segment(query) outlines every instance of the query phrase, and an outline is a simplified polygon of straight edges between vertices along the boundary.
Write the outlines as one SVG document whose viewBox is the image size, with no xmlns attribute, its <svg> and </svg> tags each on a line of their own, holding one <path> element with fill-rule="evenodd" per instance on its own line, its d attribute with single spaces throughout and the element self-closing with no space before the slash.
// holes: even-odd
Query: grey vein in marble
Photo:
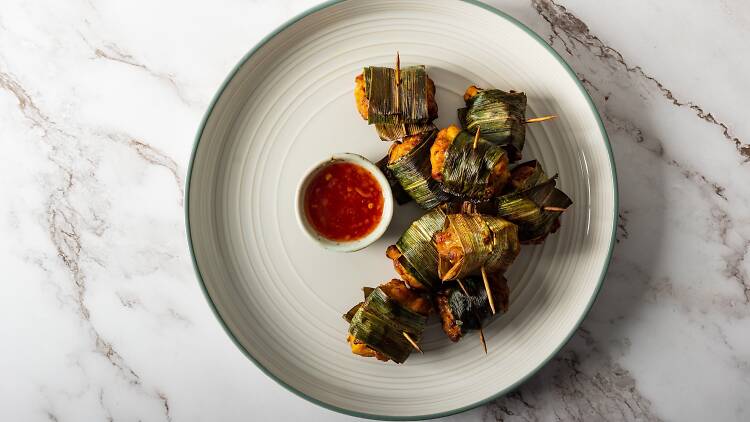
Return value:
<svg viewBox="0 0 750 422">
<path fill-rule="evenodd" d="M 635 72 L 641 77 L 653 83 L 663 96 L 679 107 L 687 107 L 695 112 L 696 116 L 703 120 L 720 128 L 723 136 L 734 144 L 737 150 L 743 158 L 743 162 L 750 162 L 750 146 L 738 137 L 731 133 L 727 124 L 719 120 L 710 112 L 705 111 L 703 107 L 691 101 L 678 100 L 671 91 L 655 78 L 647 73 L 639 66 L 629 65 L 619 51 L 605 44 L 595 35 L 591 34 L 587 25 L 561 5 L 552 0 L 532 0 L 532 3 L 541 17 L 545 19 L 550 25 L 552 32 L 548 39 L 550 45 L 554 45 L 555 39 L 561 41 L 568 54 L 573 55 L 572 49 L 576 48 L 563 38 L 561 32 L 568 38 L 576 41 L 581 45 L 589 49 L 597 51 L 597 56 L 603 59 L 610 59 L 622 65 L 627 72 Z"/>
<path fill-rule="evenodd" d="M 114 347 L 97 329 L 91 318 L 91 311 L 86 303 L 87 279 L 82 262 L 86 252 L 82 238 L 83 226 L 96 227 L 106 224 L 106 220 L 92 212 L 93 221 L 86 221 L 87 210 L 77 209 L 71 200 L 71 194 L 83 184 L 96 184 L 96 164 L 85 156 L 85 150 L 76 136 L 63 129 L 45 113 L 37 105 L 29 93 L 17 79 L 8 73 L 0 71 L 0 87 L 17 99 L 19 112 L 35 127 L 41 128 L 44 132 L 41 141 L 50 146 L 47 159 L 58 167 L 55 186 L 49 195 L 47 202 L 46 219 L 49 238 L 65 268 L 67 269 L 72 286 L 72 303 L 92 341 L 92 349 L 107 361 L 127 383 L 137 386 L 142 384 L 141 378 Z M 128 144 L 143 160 L 152 165 L 163 166 L 170 170 L 178 185 L 181 201 L 183 189 L 182 181 L 177 164 L 163 153 L 142 141 L 130 139 Z M 170 421 L 168 399 L 164 393 L 159 392 L 155 397 L 164 403 L 167 419 Z M 52 420 L 59 420 L 55 414 L 48 410 L 47 415 Z M 94 235 L 101 235 L 100 230 L 94 230 Z"/>
<path fill-rule="evenodd" d="M 565 351 L 553 359 L 532 381 L 525 384 L 522 389 L 509 394 L 493 403 L 486 409 L 485 420 L 508 421 L 542 421 L 546 420 L 567 421 L 587 421 L 591 420 L 622 421 L 660 421 L 659 417 L 654 414 L 649 401 L 638 391 L 635 380 L 630 373 L 611 360 L 598 361 L 598 350 L 590 332 L 584 329 L 580 329 Z"/>
<path fill-rule="evenodd" d="M 743 163 L 750 160 L 750 147 L 740 141 L 738 137 L 731 135 L 726 124 L 716 120 L 712 113 L 704 111 L 702 107 L 690 101 L 679 101 L 668 88 L 654 77 L 645 73 L 641 66 L 629 65 L 619 51 L 603 42 L 597 35 L 591 33 L 587 25 L 564 7 L 551 0 L 531 0 L 538 14 L 549 24 L 552 33 L 548 39 L 552 46 L 557 39 L 561 42 L 566 52 L 573 56 L 576 43 L 581 46 L 615 73 L 619 71 L 617 66 L 626 73 L 632 73 L 653 84 L 663 96 L 673 104 L 680 107 L 686 106 L 695 112 L 698 117 L 721 128 L 723 137 L 734 142 L 737 149 L 744 158 Z M 606 120 L 613 124 L 615 129 L 626 131 L 638 144 L 649 145 L 644 147 L 669 165 L 678 168 L 683 177 L 707 188 L 710 192 L 727 202 L 726 188 L 716 181 L 712 180 L 697 170 L 666 156 L 664 148 L 660 141 L 646 138 L 643 130 L 630 121 L 605 112 L 604 116 Z M 739 267 L 748 252 L 747 245 L 748 240 L 730 243 L 725 236 L 721 236 L 722 244 L 733 251 L 725 259 L 727 268 L 725 273 L 738 282 L 742 288 L 746 303 L 750 303 L 750 294 L 748 288 L 747 271 Z M 730 214 L 719 205 L 715 205 L 726 220 L 730 220 L 727 224 L 732 225 Z M 600 93 L 592 82 L 584 78 L 584 83 Z M 605 102 L 609 100 L 609 94 L 603 97 Z"/>
<path fill-rule="evenodd" d="M 641 102 L 657 103 L 649 99 L 649 93 L 656 93 L 676 110 L 689 109 L 704 122 L 720 128 L 720 136 L 705 141 L 729 140 L 741 156 L 740 165 L 750 160 L 750 149 L 740 136 L 731 132 L 730 125 L 692 101 L 681 100 L 661 81 L 650 75 L 640 66 L 629 64 L 618 50 L 608 45 L 566 7 L 549 0 L 531 0 L 532 5 L 547 27 L 536 24 L 533 29 L 548 34 L 547 39 L 570 63 L 598 106 L 613 141 L 621 183 L 621 205 L 616 239 L 618 243 L 608 278 L 591 315 L 560 354 L 518 390 L 486 407 L 485 420 L 574 420 L 578 421 L 611 420 L 661 420 L 663 412 L 674 415 L 694 406 L 665 405 L 661 393 L 655 395 L 654 382 L 641 370 L 634 372 L 626 368 L 648 366 L 636 363 L 630 355 L 643 348 L 643 338 L 633 348 L 631 339 L 611 328 L 637 324 L 642 317 L 636 310 L 653 305 L 654 312 L 676 306 L 682 316 L 708 341 L 718 340 L 713 362 L 727 364 L 736 381 L 750 386 L 748 354 L 739 353 L 737 333 L 716 329 L 717 335 L 704 327 L 722 327 L 726 318 L 746 325 L 750 312 L 748 297 L 748 233 L 738 229 L 737 222 L 750 219 L 735 203 L 744 195 L 735 185 L 704 170 L 704 166 L 677 156 L 673 139 L 655 135 L 656 124 L 647 122 L 644 128 Z M 653 222 L 653 210 L 673 206 L 653 184 L 632 187 L 642 176 L 662 178 L 674 174 L 696 186 L 698 203 L 692 202 L 688 205 L 706 211 L 705 223 L 696 220 L 695 225 L 719 234 L 702 241 L 718 244 L 730 252 L 710 254 L 711 259 L 724 261 L 719 273 L 724 277 L 711 283 L 720 288 L 705 300 L 694 291 L 696 285 L 670 275 L 662 275 L 655 260 L 644 259 L 643 252 L 649 250 L 644 241 L 645 233 L 660 233 L 659 225 L 671 222 Z M 700 259 L 681 263 L 700 272 Z M 637 110 L 622 112 L 620 106 L 625 104 Z M 727 283 L 739 285 L 739 295 Z M 656 190 L 643 196 L 643 188 Z M 731 414 L 734 409 L 728 409 L 723 415 Z M 709 315 L 707 322 L 699 321 Z"/>
<path fill-rule="evenodd" d="M 93 50 L 95 58 L 121 63 L 144 71 L 154 77 L 167 83 L 170 87 L 184 104 L 189 106 L 194 104 L 188 98 L 184 91 L 178 83 L 173 74 L 156 71 L 144 64 L 140 62 L 131 54 L 125 51 L 115 43 L 110 42 L 105 44 L 100 47 L 95 47 L 83 33 L 79 32 L 80 37 L 89 48 Z"/>
</svg>

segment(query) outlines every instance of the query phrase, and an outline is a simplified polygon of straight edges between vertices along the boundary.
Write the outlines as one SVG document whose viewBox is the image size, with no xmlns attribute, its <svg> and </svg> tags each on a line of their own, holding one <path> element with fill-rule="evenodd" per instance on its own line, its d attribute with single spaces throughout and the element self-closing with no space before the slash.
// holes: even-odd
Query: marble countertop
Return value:
<svg viewBox="0 0 750 422">
<path fill-rule="evenodd" d="M 182 203 L 186 169 L 196 128 L 216 88 L 239 58 L 267 33 L 316 1 L 124 2 L 112 0 L 33 1 L 8 0 L 0 8 L 0 204 L 0 260 L 4 290 L 0 298 L 0 419 L 19 421 L 351 420 L 300 399 L 263 375 L 235 348 L 211 313 L 194 277 L 185 238 Z M 446 420 L 528 421 L 750 420 L 750 188 L 750 118 L 750 50 L 750 3 L 739 0 L 679 1 L 498 0 L 490 3 L 519 19 L 543 37 L 571 64 L 596 102 L 612 142 L 619 176 L 621 208 L 616 248 L 605 284 L 590 314 L 569 343 L 539 373 L 506 398 Z"/>
</svg>

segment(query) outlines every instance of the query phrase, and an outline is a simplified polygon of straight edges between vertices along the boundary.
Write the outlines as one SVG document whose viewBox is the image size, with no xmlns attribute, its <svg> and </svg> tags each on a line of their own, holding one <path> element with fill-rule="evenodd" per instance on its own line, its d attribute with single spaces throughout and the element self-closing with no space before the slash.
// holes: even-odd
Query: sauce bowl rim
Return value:
<svg viewBox="0 0 750 422">
<path fill-rule="evenodd" d="M 380 169 L 372 162 L 359 154 L 345 152 L 332 154 L 327 158 L 310 167 L 303 175 L 296 190 L 296 218 L 299 226 L 306 235 L 320 246 L 326 249 L 337 252 L 353 252 L 361 250 L 378 240 L 386 231 L 393 217 L 394 201 L 391 188 L 386 177 Z M 304 203 L 306 188 L 314 177 L 324 168 L 336 162 L 342 162 L 354 164 L 367 170 L 377 182 L 383 195 L 383 208 L 380 221 L 376 227 L 364 237 L 349 241 L 337 241 L 329 239 L 323 236 L 310 224 L 306 215 Z"/>
</svg>

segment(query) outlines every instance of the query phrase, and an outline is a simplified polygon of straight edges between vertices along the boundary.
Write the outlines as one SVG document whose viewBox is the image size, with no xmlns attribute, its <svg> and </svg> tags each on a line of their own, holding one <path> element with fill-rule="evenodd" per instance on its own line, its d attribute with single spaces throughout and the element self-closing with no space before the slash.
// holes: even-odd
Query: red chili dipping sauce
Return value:
<svg viewBox="0 0 750 422">
<path fill-rule="evenodd" d="M 382 191 L 377 181 L 369 171 L 355 164 L 344 162 L 335 162 L 318 171 L 305 190 L 304 205 L 307 220 L 319 234 L 328 239 L 335 241 L 351 241 L 360 239 L 372 232 L 379 223 L 383 214 L 384 199 Z"/>
</svg>

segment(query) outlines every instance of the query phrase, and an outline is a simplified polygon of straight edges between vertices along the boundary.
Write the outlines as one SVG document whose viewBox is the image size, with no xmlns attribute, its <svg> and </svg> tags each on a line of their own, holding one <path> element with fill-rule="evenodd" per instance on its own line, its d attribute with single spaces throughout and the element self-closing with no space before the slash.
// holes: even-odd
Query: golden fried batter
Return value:
<svg viewBox="0 0 750 422">
<path fill-rule="evenodd" d="M 502 158 L 493 168 L 491 173 L 487 190 L 487 196 L 495 196 L 499 195 L 511 176 L 508 166 L 509 166 L 508 154 L 504 154 Z"/>
<path fill-rule="evenodd" d="M 464 101 L 467 101 L 478 94 L 481 89 L 475 86 L 476 85 L 472 85 L 467 88 L 467 89 L 464 95 Z"/>
<path fill-rule="evenodd" d="M 355 79 L 355 88 L 354 92 L 357 109 L 360 114 L 364 120 L 368 120 L 369 98 L 368 100 L 365 83 L 364 74 L 359 74 Z"/>
<path fill-rule="evenodd" d="M 439 131 L 433 144 L 430 150 L 430 158 L 432 169 L 432 178 L 441 182 L 443 177 L 442 173 L 445 162 L 446 154 L 456 136 L 457 136 L 461 129 L 455 125 L 450 125 L 450 126 Z"/>
<path fill-rule="evenodd" d="M 428 315 L 431 309 L 431 302 L 422 294 L 420 294 L 408 288 L 406 284 L 402 281 L 397 279 L 392 279 L 392 280 L 379 286 L 388 297 L 394 300 L 404 307 L 422 315 Z"/>
<path fill-rule="evenodd" d="M 421 135 L 411 135 L 403 138 L 401 142 L 397 142 L 393 143 L 389 151 L 389 164 L 393 163 L 409 153 L 413 149 L 419 145 L 422 139 Z"/>
<path fill-rule="evenodd" d="M 365 344 L 355 339 L 351 334 L 347 334 L 347 341 L 350 345 L 352 352 L 357 355 L 365 357 L 375 357 L 379 360 L 384 362 L 389 360 L 389 358 L 383 354 L 371 348 Z"/>
</svg>

